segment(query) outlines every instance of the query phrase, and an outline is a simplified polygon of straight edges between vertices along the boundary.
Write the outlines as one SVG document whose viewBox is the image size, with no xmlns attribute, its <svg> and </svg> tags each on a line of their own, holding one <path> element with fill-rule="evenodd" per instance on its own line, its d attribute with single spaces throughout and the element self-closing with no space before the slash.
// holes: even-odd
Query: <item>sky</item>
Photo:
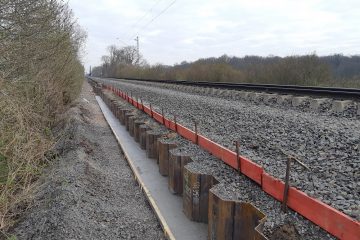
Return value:
<svg viewBox="0 0 360 240">
<path fill-rule="evenodd" d="M 151 64 L 163 63 L 168 65 L 210 57 L 218 57 L 224 54 L 241 57 L 248 55 L 268 56 L 273 55 L 282 56 L 312 54 L 325 55 L 340 53 L 347 55 L 360 54 L 360 0 L 354 0 L 246 0 L 115 0 L 69 0 L 69 4 L 80 26 L 86 31 L 88 36 L 82 59 L 87 70 L 91 66 L 101 65 L 101 56 L 106 55 L 108 45 L 114 45 L 121 47 L 136 44 L 135 37 L 139 36 L 140 53 Z"/>
</svg>

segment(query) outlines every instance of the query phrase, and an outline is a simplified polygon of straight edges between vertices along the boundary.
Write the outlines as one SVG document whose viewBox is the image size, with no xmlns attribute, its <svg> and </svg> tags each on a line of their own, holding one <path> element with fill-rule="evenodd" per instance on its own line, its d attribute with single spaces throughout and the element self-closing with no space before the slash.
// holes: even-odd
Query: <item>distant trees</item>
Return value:
<svg viewBox="0 0 360 240">
<path fill-rule="evenodd" d="M 121 75 L 123 70 L 132 66 L 142 66 L 146 65 L 146 61 L 142 57 L 141 55 L 138 56 L 136 47 L 131 46 L 127 46 L 122 48 L 118 48 L 114 45 L 108 46 L 108 54 L 101 57 L 102 63 L 101 67 L 95 67 L 93 70 L 93 74 L 98 75 L 110 77 L 115 77 L 113 76 Z"/>
<path fill-rule="evenodd" d="M 293 56 L 283 57 L 271 56 L 267 57 L 253 56 L 246 56 L 242 58 L 232 57 L 226 55 L 216 58 L 205 58 L 192 62 L 188 62 L 184 61 L 173 66 L 168 66 L 160 64 L 156 64 L 152 66 L 148 65 L 143 59 L 139 65 L 133 60 L 136 52 L 133 47 L 118 49 L 111 45 L 108 50 L 110 54 L 102 58 L 103 62 L 102 66 L 94 68 L 93 74 L 100 76 L 150 78 L 159 79 L 177 79 L 199 81 L 238 82 L 260 83 L 298 85 L 350 86 L 360 86 L 360 56 L 347 57 L 339 55 L 320 57 L 314 54 L 301 56 Z"/>
<path fill-rule="evenodd" d="M 272 62 L 267 62 L 254 64 L 250 65 L 244 70 L 246 73 L 246 82 L 263 83 L 291 84 L 300 85 L 320 85 L 330 80 L 331 74 L 329 66 L 321 62 L 319 58 L 315 55 L 307 55 L 305 56 L 294 56 L 282 58 L 277 59 Z"/>
</svg>

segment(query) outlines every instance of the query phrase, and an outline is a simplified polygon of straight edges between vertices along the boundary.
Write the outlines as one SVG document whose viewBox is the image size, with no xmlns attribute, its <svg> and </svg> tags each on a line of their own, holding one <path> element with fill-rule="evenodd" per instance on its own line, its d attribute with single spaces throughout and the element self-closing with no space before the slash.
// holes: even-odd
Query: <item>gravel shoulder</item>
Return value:
<svg viewBox="0 0 360 240">
<path fill-rule="evenodd" d="M 33 205 L 22 216 L 14 227 L 8 233 L 14 235 L 19 239 L 145 239 L 165 239 L 164 235 L 156 217 L 142 192 L 134 179 L 133 175 L 119 147 L 98 106 L 89 83 L 85 82 L 78 103 L 68 111 L 69 120 L 59 125 L 57 130 L 64 130 L 65 135 L 58 143 L 56 147 L 59 156 L 47 169 L 45 174 L 38 182 L 34 195 Z"/>
<path fill-rule="evenodd" d="M 286 164 L 286 156 L 283 152 L 289 153 L 298 157 L 310 167 L 310 171 L 305 170 L 300 166 L 293 165 L 291 176 L 291 184 L 312 196 L 338 209 L 356 220 L 360 220 L 360 176 L 358 170 L 360 166 L 360 121 L 358 117 L 335 116 L 325 113 L 308 112 L 284 106 L 272 106 L 239 100 L 232 100 L 225 97 L 201 95 L 177 90 L 170 86 L 132 81 L 109 81 L 125 91 L 130 93 L 135 97 L 139 97 L 147 104 L 151 103 L 155 110 L 164 109 L 165 115 L 172 118 L 175 113 L 179 122 L 190 128 L 194 128 L 194 121 L 198 122 L 201 134 L 229 148 L 234 149 L 233 141 L 240 140 L 241 154 L 246 156 L 263 166 L 267 172 L 279 178 L 284 179 Z"/>
</svg>

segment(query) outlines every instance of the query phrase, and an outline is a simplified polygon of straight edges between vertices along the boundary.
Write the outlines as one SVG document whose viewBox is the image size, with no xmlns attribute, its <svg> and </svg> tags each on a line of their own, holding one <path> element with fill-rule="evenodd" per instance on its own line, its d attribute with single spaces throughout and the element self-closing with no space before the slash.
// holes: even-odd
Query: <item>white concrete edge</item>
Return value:
<svg viewBox="0 0 360 240">
<path fill-rule="evenodd" d="M 171 230 L 161 212 L 150 192 L 143 181 L 142 180 L 140 175 L 138 171 L 134 165 L 126 149 L 125 150 L 121 144 L 119 137 L 116 133 L 113 126 L 109 123 L 108 118 L 103 108 L 107 108 L 106 104 L 103 101 L 99 96 L 96 96 L 96 99 L 103 114 L 115 137 L 116 138 L 119 145 L 122 150 L 129 165 L 134 174 L 135 178 L 135 179 L 139 184 L 155 213 L 162 227 L 166 237 L 170 240 L 176 240 Z"/>
</svg>

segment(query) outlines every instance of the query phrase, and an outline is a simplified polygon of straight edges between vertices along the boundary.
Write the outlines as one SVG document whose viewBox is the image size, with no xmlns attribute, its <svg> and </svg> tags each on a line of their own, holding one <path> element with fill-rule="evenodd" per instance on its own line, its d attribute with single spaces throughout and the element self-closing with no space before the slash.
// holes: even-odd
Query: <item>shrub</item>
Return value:
<svg viewBox="0 0 360 240">
<path fill-rule="evenodd" d="M 77 26 L 66 3 L 61 1 L 45 0 L 0 0 L 0 176 L 0 228 L 4 229 L 11 225 L 18 212 L 19 203 L 26 199 L 34 181 L 46 163 L 45 153 L 51 148 L 55 140 L 49 131 L 56 120 L 56 116 L 64 111 L 69 103 L 77 97 L 81 89 L 84 69 L 79 60 L 79 56 L 82 44 L 85 38 L 85 33 Z"/>
</svg>

